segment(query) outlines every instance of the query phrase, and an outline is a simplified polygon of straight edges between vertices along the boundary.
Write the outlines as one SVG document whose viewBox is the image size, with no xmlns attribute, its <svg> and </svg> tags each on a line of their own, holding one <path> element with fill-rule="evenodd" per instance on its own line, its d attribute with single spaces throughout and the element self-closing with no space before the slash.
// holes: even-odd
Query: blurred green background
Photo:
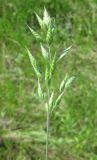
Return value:
<svg viewBox="0 0 97 160">
<path fill-rule="evenodd" d="M 62 79 L 67 72 L 70 76 L 74 75 L 76 78 L 72 85 L 65 94 L 59 109 L 53 114 L 51 122 L 51 132 L 49 154 L 49 160 L 97 160 L 97 0 L 37 0 L 0 0 L 0 160 L 45 160 L 45 122 L 46 118 L 43 104 L 40 105 L 36 95 L 37 87 L 36 80 L 26 52 L 25 51 L 25 45 L 29 48 L 34 56 L 41 59 L 40 52 L 38 45 L 26 26 L 28 25 L 39 31 L 39 26 L 34 13 L 35 11 L 42 17 L 44 6 L 45 6 L 52 17 L 55 18 L 55 22 L 57 26 L 57 29 L 55 37 L 53 50 L 61 51 L 64 43 L 65 47 L 72 45 L 71 51 L 58 68 L 57 73 L 57 79 L 55 82 L 55 87 L 59 86 L 60 79 Z"/>
</svg>

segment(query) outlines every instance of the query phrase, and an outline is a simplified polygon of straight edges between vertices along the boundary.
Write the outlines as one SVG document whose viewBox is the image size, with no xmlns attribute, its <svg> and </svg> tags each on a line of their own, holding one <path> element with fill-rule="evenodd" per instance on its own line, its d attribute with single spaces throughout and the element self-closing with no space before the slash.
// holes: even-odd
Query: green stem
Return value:
<svg viewBox="0 0 97 160">
<path fill-rule="evenodd" d="M 48 83 L 46 86 L 47 90 L 48 102 L 47 106 L 48 105 L 47 115 L 46 126 L 46 135 L 47 133 L 46 140 L 46 160 L 48 160 L 48 156 L 49 142 L 49 135 L 50 121 L 50 116 L 49 112 L 50 114 L 49 107 L 49 88 Z"/>
<path fill-rule="evenodd" d="M 47 112 L 47 121 L 46 128 L 47 126 L 46 133 L 47 131 L 46 142 L 46 160 L 48 160 L 48 152 L 49 146 L 48 148 L 49 144 L 49 112 Z"/>
</svg>

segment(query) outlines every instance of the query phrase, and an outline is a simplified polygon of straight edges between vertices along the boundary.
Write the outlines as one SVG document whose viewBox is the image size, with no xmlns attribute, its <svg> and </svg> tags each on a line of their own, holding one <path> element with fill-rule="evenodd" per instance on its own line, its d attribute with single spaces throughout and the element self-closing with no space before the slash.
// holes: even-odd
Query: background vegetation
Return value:
<svg viewBox="0 0 97 160">
<path fill-rule="evenodd" d="M 27 27 L 28 25 L 38 30 L 39 26 L 35 16 L 34 11 L 42 16 L 44 5 L 47 9 L 51 16 L 55 18 L 55 24 L 58 25 L 54 40 L 54 46 L 53 50 L 58 49 L 58 55 L 63 48 L 72 45 L 71 51 L 57 70 L 56 76 L 55 87 L 58 86 L 60 81 L 67 72 L 71 77 L 73 74 L 76 78 L 72 86 L 68 90 L 61 105 L 59 110 L 53 114 L 51 125 L 51 138 L 49 154 L 50 160 L 97 160 L 97 83 L 97 49 L 96 45 L 97 41 L 97 0 L 50 0 L 43 0 L 39 1 L 33 0 L 0 0 L 0 160 L 43 160 L 45 151 L 45 115 L 44 106 L 39 104 L 36 93 L 37 87 L 34 77 L 34 73 L 31 66 L 26 52 L 25 51 L 25 46 L 32 50 L 32 54 L 41 60 L 40 51 L 36 42 Z"/>
</svg>

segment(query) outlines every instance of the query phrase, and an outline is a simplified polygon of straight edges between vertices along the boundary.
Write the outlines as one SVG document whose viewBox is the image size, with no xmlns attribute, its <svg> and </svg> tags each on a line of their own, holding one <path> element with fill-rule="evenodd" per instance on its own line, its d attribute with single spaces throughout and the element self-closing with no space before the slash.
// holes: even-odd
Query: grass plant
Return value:
<svg viewBox="0 0 97 160">
<path fill-rule="evenodd" d="M 46 9 L 44 7 L 44 12 L 43 19 L 41 19 L 37 13 L 35 13 L 41 29 L 40 33 L 38 33 L 34 30 L 28 26 L 28 27 L 33 35 L 40 44 L 41 54 L 42 57 L 45 65 L 45 67 L 42 71 L 42 67 L 41 70 L 38 65 L 39 63 L 37 59 L 35 59 L 35 58 L 30 51 L 26 48 L 30 61 L 36 75 L 37 80 L 38 96 L 40 102 L 44 102 L 45 109 L 46 113 L 46 152 L 45 159 L 48 160 L 49 154 L 49 148 L 50 130 L 50 124 L 52 113 L 55 112 L 56 108 L 58 108 L 63 97 L 64 93 L 71 83 L 73 81 L 74 77 L 67 78 L 69 77 L 66 74 L 64 77 L 58 89 L 59 91 L 57 97 L 55 91 L 54 92 L 53 82 L 55 71 L 58 66 L 58 65 L 63 58 L 65 57 L 69 50 L 70 50 L 71 46 L 66 49 L 63 50 L 62 54 L 59 55 L 59 56 L 55 53 L 57 52 L 56 50 L 54 54 L 52 54 L 53 38 L 55 29 L 52 18 L 49 15 Z M 42 84 L 43 86 L 45 83 L 45 89 L 43 90 Z"/>
</svg>

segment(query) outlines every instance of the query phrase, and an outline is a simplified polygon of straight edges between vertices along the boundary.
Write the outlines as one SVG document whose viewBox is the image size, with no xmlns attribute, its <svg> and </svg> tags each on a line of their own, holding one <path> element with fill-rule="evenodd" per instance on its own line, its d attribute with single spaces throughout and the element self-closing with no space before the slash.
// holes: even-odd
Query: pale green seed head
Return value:
<svg viewBox="0 0 97 160">
<path fill-rule="evenodd" d="M 41 43 L 41 51 L 43 56 L 47 61 L 49 58 L 49 54 L 43 46 Z"/>
<path fill-rule="evenodd" d="M 74 76 L 70 78 L 66 81 L 65 85 L 65 88 L 68 88 L 73 81 L 75 77 Z"/>
<path fill-rule="evenodd" d="M 45 7 L 44 10 L 44 14 L 43 21 L 48 27 L 49 23 L 50 25 L 51 19 Z"/>
<path fill-rule="evenodd" d="M 60 85 L 60 89 L 59 89 L 61 93 L 63 92 L 65 88 L 65 84 L 67 79 L 67 74 L 63 80 Z"/>
<path fill-rule="evenodd" d="M 38 80 L 41 76 L 41 75 L 38 69 L 37 65 L 36 60 L 32 55 L 28 49 L 26 48 L 30 61 L 33 68 L 38 78 Z"/>
<path fill-rule="evenodd" d="M 41 36 L 35 31 L 30 27 L 28 26 L 29 29 L 33 35 L 37 40 L 42 40 Z"/>
</svg>

